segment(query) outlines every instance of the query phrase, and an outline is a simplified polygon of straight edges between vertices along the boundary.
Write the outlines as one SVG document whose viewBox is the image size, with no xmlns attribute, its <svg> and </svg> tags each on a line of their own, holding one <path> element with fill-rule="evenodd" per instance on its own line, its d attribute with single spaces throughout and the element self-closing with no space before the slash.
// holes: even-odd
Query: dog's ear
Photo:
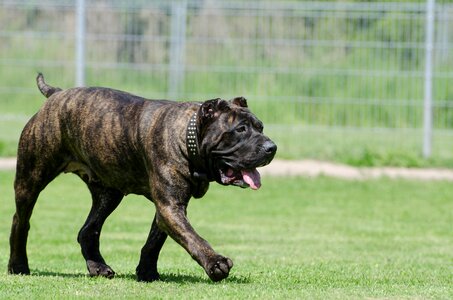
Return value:
<svg viewBox="0 0 453 300">
<path fill-rule="evenodd" d="M 248 107 L 247 102 L 247 101 L 244 97 L 240 96 L 242 97 L 237 97 L 231 100 L 232 103 L 238 106 L 246 108 Z"/>
<path fill-rule="evenodd" d="M 228 102 L 219 98 L 215 98 L 217 99 L 208 100 L 203 103 L 200 108 L 200 118 L 203 120 L 209 120 L 218 117 L 221 113 L 226 111 L 230 109 L 229 104 Z"/>
</svg>

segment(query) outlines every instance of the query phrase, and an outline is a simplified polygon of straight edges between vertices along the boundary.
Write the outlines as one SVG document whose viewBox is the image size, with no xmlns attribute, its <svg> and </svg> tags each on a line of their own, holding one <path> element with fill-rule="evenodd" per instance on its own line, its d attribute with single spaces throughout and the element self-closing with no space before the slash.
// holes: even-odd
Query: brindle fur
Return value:
<svg viewBox="0 0 453 300">
<path fill-rule="evenodd" d="M 15 183 L 16 214 L 14 214 L 10 238 L 10 258 L 7 271 L 13 274 L 30 274 L 26 246 L 31 214 L 39 194 L 56 176 L 63 172 L 75 173 L 87 184 L 92 196 L 92 208 L 78 235 L 78 239 L 90 275 L 112 278 L 115 273 L 106 263 L 99 250 L 99 239 L 103 223 L 119 204 L 124 196 L 131 193 L 143 195 L 155 204 L 156 212 L 147 241 L 143 247 L 136 271 L 138 281 L 153 281 L 159 279 L 157 264 L 159 253 L 168 235 L 183 247 L 203 268 L 213 281 L 219 281 L 227 277 L 233 265 L 232 260 L 215 252 L 210 245 L 195 232 L 186 217 L 186 208 L 191 197 L 202 197 L 208 189 L 209 181 L 195 178 L 191 175 L 185 139 L 186 127 L 191 116 L 198 111 L 200 115 L 198 121 L 200 144 L 200 156 L 214 166 L 219 166 L 209 151 L 227 149 L 240 141 L 226 134 L 242 118 L 248 118 L 251 133 L 244 145 L 222 158 L 239 168 L 254 167 L 270 163 L 277 147 L 260 132 L 261 122 L 247 110 L 244 98 L 228 101 L 217 99 L 202 103 L 188 102 L 181 103 L 163 100 L 149 100 L 120 91 L 106 88 L 75 88 L 64 90 L 47 85 L 40 74 L 37 79 L 40 90 L 48 98 L 41 109 L 25 126 L 19 142 Z M 272 150 L 263 146 L 272 143 Z"/>
</svg>

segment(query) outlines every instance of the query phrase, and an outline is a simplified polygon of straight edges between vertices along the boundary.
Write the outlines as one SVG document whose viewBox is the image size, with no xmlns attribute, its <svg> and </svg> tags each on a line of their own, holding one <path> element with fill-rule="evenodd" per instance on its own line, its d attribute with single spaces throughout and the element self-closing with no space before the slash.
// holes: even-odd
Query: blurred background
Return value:
<svg viewBox="0 0 453 300">
<path fill-rule="evenodd" d="M 252 111 L 265 123 L 265 133 L 275 140 L 279 147 L 278 157 L 288 159 L 314 158 L 364 166 L 392 165 L 397 166 L 453 166 L 453 4 L 452 0 L 434 1 L 251 1 L 177 0 L 171 1 L 59 0 L 0 0 L 0 156 L 15 156 L 18 138 L 25 123 L 39 108 L 45 100 L 36 87 L 35 80 L 38 71 L 43 72 L 49 84 L 63 88 L 78 86 L 105 86 L 127 91 L 149 98 L 164 98 L 185 101 L 198 101 L 219 97 L 227 99 L 241 95 L 247 98 Z"/>
</svg>

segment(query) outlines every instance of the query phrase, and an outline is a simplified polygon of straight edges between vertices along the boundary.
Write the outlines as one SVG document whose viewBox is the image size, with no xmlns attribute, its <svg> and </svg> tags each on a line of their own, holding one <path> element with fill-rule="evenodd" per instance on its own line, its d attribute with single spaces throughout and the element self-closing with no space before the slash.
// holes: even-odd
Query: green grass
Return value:
<svg viewBox="0 0 453 300">
<path fill-rule="evenodd" d="M 348 129 L 297 126 L 271 125 L 265 125 L 265 133 L 273 139 L 278 146 L 277 157 L 285 159 L 316 159 L 337 162 L 357 166 L 377 167 L 382 166 L 411 167 L 453 167 L 453 159 L 452 155 L 453 141 L 447 132 L 434 132 L 433 137 L 432 157 L 428 159 L 423 158 L 421 151 L 422 147 L 422 130 L 410 129 L 403 130 L 381 129 Z"/>
<path fill-rule="evenodd" d="M 348 181 L 326 178 L 263 178 L 263 188 L 257 192 L 213 184 L 206 197 L 200 200 L 193 200 L 189 207 L 189 217 L 197 231 L 210 242 L 217 251 L 232 258 L 235 264 L 228 279 L 219 283 L 211 283 L 204 272 L 183 249 L 171 240 L 165 244 L 158 264 L 163 281 L 148 284 L 135 282 L 134 271 L 154 213 L 153 205 L 142 197 L 128 196 L 121 205 L 106 222 L 101 240 L 101 248 L 107 261 L 118 274 L 113 280 L 88 277 L 76 238 L 77 232 L 88 212 L 90 205 L 89 193 L 81 181 L 73 175 L 62 175 L 41 194 L 32 218 L 28 250 L 32 276 L 6 276 L 9 228 L 14 208 L 12 183 L 14 172 L 0 172 L 0 187 L 3 203 L 0 207 L 0 270 L 0 299 L 34 298 L 92 298 L 235 299 L 263 299 L 278 298 L 289 299 L 414 298 L 451 299 L 453 295 L 453 274 L 451 270 L 453 258 L 453 190 L 449 182 L 426 182 L 393 180 Z"/>
</svg>

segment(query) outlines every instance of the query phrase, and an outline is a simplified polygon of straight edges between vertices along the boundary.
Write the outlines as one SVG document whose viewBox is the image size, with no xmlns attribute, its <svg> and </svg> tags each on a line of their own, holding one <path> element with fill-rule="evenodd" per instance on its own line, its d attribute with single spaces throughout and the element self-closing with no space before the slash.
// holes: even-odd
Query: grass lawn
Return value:
<svg viewBox="0 0 453 300">
<path fill-rule="evenodd" d="M 142 197 L 128 196 L 105 224 L 101 241 L 101 248 L 107 261 L 118 274 L 115 279 L 91 278 L 86 275 L 86 268 L 76 240 L 77 233 L 91 207 L 88 191 L 75 175 L 62 175 L 41 194 L 33 214 L 28 247 L 29 260 L 32 276 L 6 276 L 9 228 L 14 208 L 12 183 L 14 172 L 0 172 L 0 190 L 2 197 L 0 208 L 0 270 L 0 298 L 91 298 L 246 299 L 281 298 L 285 299 L 418 298 L 453 299 L 453 183 L 442 182 L 394 181 L 385 179 L 355 182 L 326 178 L 282 178 L 264 177 L 262 189 L 257 192 L 213 184 L 206 197 L 200 200 L 192 200 L 188 213 L 194 227 L 216 250 L 232 259 L 235 265 L 228 279 L 218 283 L 212 283 L 200 268 L 181 247 L 171 240 L 165 244 L 159 262 L 162 281 L 148 284 L 135 282 L 134 271 L 153 216 L 154 206 Z"/>
</svg>

